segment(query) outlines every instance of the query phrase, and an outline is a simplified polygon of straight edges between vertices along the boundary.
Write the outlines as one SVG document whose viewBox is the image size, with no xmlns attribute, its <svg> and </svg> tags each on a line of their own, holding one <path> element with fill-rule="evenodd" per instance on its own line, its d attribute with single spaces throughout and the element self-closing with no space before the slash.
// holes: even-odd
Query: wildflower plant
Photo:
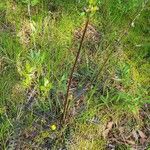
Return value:
<svg viewBox="0 0 150 150">
<path fill-rule="evenodd" d="M 51 88 L 52 88 L 52 84 L 49 79 L 49 71 L 48 73 L 45 63 L 44 65 L 45 57 L 45 53 L 39 52 L 41 51 L 36 52 L 32 50 L 31 51 L 28 55 L 27 54 L 26 60 L 22 60 L 21 56 L 18 56 L 17 64 L 17 68 L 18 72 L 19 73 L 23 80 L 23 86 L 24 88 L 28 88 L 34 84 L 38 89 L 43 97 L 47 97 Z"/>
<path fill-rule="evenodd" d="M 77 64 L 77 61 L 80 55 L 83 43 L 85 36 L 88 26 L 90 19 L 90 17 L 92 17 L 98 9 L 97 5 L 96 7 L 97 1 L 95 0 L 89 0 L 87 1 L 88 3 L 88 7 L 85 11 L 84 13 L 86 17 L 86 21 L 85 25 L 81 39 L 77 53 L 74 64 L 73 65 L 70 75 L 67 87 L 66 97 L 65 98 L 63 112 L 62 119 L 62 123 L 66 123 L 66 118 L 68 114 L 69 105 L 70 105 L 72 99 L 69 99 L 69 92 L 72 81 L 74 70 L 75 72 L 75 68 Z"/>
<path fill-rule="evenodd" d="M 83 10 L 85 11 L 81 13 L 82 16 L 86 16 L 91 17 L 95 14 L 97 10 L 99 10 L 98 4 L 100 4 L 96 1 L 98 0 L 87 0 L 87 7 Z"/>
</svg>

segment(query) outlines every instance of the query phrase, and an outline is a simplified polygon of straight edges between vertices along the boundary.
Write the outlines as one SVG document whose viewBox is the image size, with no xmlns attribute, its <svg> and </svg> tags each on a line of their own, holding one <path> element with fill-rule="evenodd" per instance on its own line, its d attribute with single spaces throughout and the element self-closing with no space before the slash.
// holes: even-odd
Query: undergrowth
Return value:
<svg viewBox="0 0 150 150">
<path fill-rule="evenodd" d="M 128 1 L 118 0 L 91 0 L 87 1 L 73 0 L 20 0 L 8 0 L 0 2 L 0 106 L 0 149 L 19 149 L 76 149 L 87 149 L 91 150 L 108 149 L 138 149 L 139 148 L 148 149 L 150 145 L 149 141 L 150 139 L 150 115 L 150 89 L 149 85 L 150 79 L 150 47 L 149 43 L 150 37 L 150 33 L 149 29 L 150 23 L 149 17 L 150 7 L 149 1 L 141 0 L 132 0 Z M 81 40 L 88 15 L 89 21 L 81 49 L 71 76 L 70 75 Z M 63 124 L 61 119 L 65 106 L 64 101 L 69 101 Z M 66 97 L 69 75 L 71 77 L 67 99 Z"/>
</svg>

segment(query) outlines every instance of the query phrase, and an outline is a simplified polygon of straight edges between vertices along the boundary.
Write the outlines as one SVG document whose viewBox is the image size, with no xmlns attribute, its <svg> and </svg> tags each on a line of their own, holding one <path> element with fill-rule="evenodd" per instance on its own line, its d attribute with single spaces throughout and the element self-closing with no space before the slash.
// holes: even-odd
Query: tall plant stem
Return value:
<svg viewBox="0 0 150 150">
<path fill-rule="evenodd" d="M 148 1 L 149 0 L 145 1 L 144 5 L 142 6 L 141 10 L 136 13 L 134 18 L 131 20 L 127 26 L 127 27 L 124 31 L 122 35 L 117 39 L 116 39 L 111 43 L 110 43 L 106 46 L 105 51 L 109 49 L 109 48 L 115 44 L 116 45 L 120 43 L 125 36 L 127 36 L 129 31 L 136 20 L 144 9 Z M 87 88 L 84 93 L 90 90 L 90 87 L 93 85 L 94 81 L 95 83 L 103 71 L 105 67 L 108 62 L 114 51 L 114 49 L 112 49 L 108 54 L 101 67 L 97 69 L 99 70 L 98 71 L 96 70 L 94 74 L 94 76 L 91 80 L 87 85 Z"/>
<path fill-rule="evenodd" d="M 76 65 L 81 52 L 82 47 L 85 36 L 89 22 L 89 17 L 87 17 L 86 23 L 84 29 L 80 43 L 77 53 L 74 64 L 73 65 L 70 75 L 67 87 L 66 97 L 65 98 L 64 105 L 63 109 L 64 107 L 63 111 L 62 122 L 65 123 L 69 106 L 70 102 L 70 99 L 68 99 L 69 95 L 69 92 L 73 76 L 73 74 L 75 70 Z"/>
</svg>

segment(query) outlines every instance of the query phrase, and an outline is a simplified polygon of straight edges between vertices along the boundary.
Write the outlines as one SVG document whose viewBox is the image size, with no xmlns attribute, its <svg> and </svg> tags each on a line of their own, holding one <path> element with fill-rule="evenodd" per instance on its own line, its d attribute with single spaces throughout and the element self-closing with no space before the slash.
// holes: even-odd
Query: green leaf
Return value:
<svg viewBox="0 0 150 150">
<path fill-rule="evenodd" d="M 85 16 L 85 12 L 83 12 L 79 15 L 84 16 Z"/>
<path fill-rule="evenodd" d="M 47 86 L 49 84 L 49 80 L 46 78 L 44 78 L 44 86 Z"/>
<path fill-rule="evenodd" d="M 89 4 L 91 5 L 95 4 L 96 1 L 94 0 L 89 0 Z"/>
<path fill-rule="evenodd" d="M 31 3 L 32 6 L 34 6 L 38 4 L 39 2 L 39 0 L 32 0 Z"/>
</svg>

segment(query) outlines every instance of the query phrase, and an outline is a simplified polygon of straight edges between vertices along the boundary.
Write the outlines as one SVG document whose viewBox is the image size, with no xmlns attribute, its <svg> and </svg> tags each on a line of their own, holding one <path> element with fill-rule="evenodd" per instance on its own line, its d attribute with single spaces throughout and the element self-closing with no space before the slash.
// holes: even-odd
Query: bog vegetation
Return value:
<svg viewBox="0 0 150 150">
<path fill-rule="evenodd" d="M 5 150 L 150 150 L 150 44 L 150 0 L 44 0 L 1 0 L 0 3 L 0 149 Z"/>
</svg>

